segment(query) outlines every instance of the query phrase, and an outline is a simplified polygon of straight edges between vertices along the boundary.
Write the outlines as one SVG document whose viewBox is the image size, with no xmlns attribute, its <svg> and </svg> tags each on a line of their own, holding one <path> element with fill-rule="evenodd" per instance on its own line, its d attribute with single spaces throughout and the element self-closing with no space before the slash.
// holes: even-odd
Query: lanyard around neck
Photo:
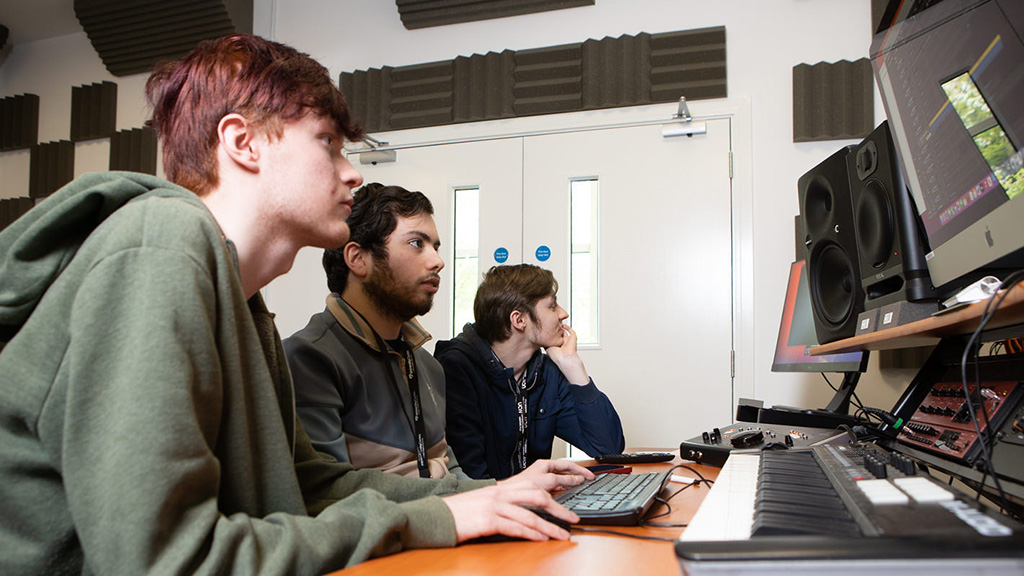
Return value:
<svg viewBox="0 0 1024 576">
<path fill-rule="evenodd" d="M 410 426 L 415 436 L 417 464 L 419 471 L 420 477 L 427 478 L 431 477 L 427 457 L 425 426 L 422 408 L 418 375 L 412 350 L 404 340 L 400 340 L 396 352 L 404 356 L 406 363 L 406 370 L 405 374 L 413 407 L 413 418 Z M 399 389 L 393 373 L 389 368 L 388 372 L 397 395 Z M 406 418 L 408 423 L 408 414 Z"/>
<path fill-rule="evenodd" d="M 512 377 L 508 382 L 514 393 L 517 412 L 518 434 L 517 443 L 513 455 L 513 475 L 525 469 L 528 463 L 529 400 L 527 386 L 527 373 L 525 369 L 518 382 Z"/>
<path fill-rule="evenodd" d="M 419 475 L 423 478 L 431 478 L 427 455 L 425 426 L 422 408 L 419 385 L 418 372 L 415 365 L 413 351 L 411 347 L 400 337 L 395 351 L 405 359 L 405 376 L 412 401 L 413 417 L 411 421 L 403 406 L 401 411 L 415 439 L 415 450 Z M 380 353 L 385 358 L 385 368 L 400 405 L 402 404 L 402 397 L 393 371 L 388 364 L 390 357 L 388 353 L 389 347 L 382 338 L 359 311 L 350 306 L 351 310 L 360 316 L 373 333 Z"/>
</svg>

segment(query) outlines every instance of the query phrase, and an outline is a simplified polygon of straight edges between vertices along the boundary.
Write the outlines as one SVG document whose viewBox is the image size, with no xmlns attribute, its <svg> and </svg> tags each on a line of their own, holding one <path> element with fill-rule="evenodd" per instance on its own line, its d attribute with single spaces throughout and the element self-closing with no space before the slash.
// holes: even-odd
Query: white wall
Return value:
<svg viewBox="0 0 1024 576">
<path fill-rule="evenodd" d="M 313 54 L 336 75 L 344 71 L 430 62 L 506 49 L 521 50 L 645 32 L 656 33 L 725 25 L 726 29 L 729 97 L 748 97 L 751 103 L 753 204 L 740 209 L 753 214 L 753 348 L 754 396 L 771 404 L 824 407 L 832 393 L 818 375 L 775 374 L 770 372 L 790 262 L 793 257 L 793 216 L 799 212 L 796 184 L 798 177 L 851 140 L 795 144 L 792 139 L 792 66 L 866 58 L 871 40 L 870 0 L 598 0 L 594 6 L 411 31 L 402 27 L 394 2 L 353 0 L 263 0 L 275 16 L 272 31 L 274 38 Z M 913 372 L 879 374 L 876 354 L 857 391 L 867 405 L 890 408 Z M 885 117 L 876 95 L 876 124 Z M 691 102 L 691 112 L 700 115 L 702 101 Z"/>
<path fill-rule="evenodd" d="M 870 40 L 870 0 L 598 0 L 595 6 L 411 31 L 402 28 L 395 3 L 387 0 L 255 0 L 255 32 L 292 45 L 323 62 L 335 77 L 342 71 L 430 62 L 491 51 L 528 49 L 645 32 L 656 33 L 715 26 L 726 26 L 729 96 L 750 102 L 751 137 L 750 158 L 736 160 L 750 165 L 751 205 L 739 207 L 753 217 L 753 313 L 751 334 L 739 336 L 753 347 L 753 395 L 767 403 L 822 407 L 831 395 L 817 375 L 771 374 L 770 369 L 793 245 L 793 216 L 798 212 L 796 182 L 799 176 L 851 140 L 796 144 L 792 142 L 792 67 L 797 64 L 854 60 L 867 56 Z M 83 33 L 16 46 L 0 68 L 0 97 L 30 92 L 41 96 L 40 141 L 69 138 L 71 86 L 109 80 L 118 83 L 118 130 L 141 126 L 146 116 L 143 101 L 144 75 L 116 78 L 107 73 Z M 890 407 L 913 372 L 879 374 L 876 358 L 858 390 L 867 405 Z M 0 153 L 0 197 L 27 195 L 27 152 Z M 106 169 L 104 154 L 82 149 L 103 144 L 80 145 L 76 158 L 76 172 Z M 885 117 L 876 96 L 876 123 Z M 705 104 L 693 102 L 690 109 L 698 115 Z"/>
</svg>

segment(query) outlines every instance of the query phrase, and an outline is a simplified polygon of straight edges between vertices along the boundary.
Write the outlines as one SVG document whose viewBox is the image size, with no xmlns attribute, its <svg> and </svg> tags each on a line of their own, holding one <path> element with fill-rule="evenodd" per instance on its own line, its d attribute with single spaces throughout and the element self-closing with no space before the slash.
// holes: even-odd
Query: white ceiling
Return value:
<svg viewBox="0 0 1024 576">
<path fill-rule="evenodd" d="M 75 15 L 73 5 L 74 0 L 0 0 L 0 24 L 9 30 L 8 45 L 26 43 L 83 31 Z"/>
</svg>

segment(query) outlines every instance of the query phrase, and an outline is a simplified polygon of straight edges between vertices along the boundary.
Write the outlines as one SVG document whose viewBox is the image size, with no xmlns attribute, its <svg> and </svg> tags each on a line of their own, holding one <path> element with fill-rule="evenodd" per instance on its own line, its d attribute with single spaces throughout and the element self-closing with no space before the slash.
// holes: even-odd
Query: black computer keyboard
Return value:
<svg viewBox="0 0 1024 576">
<path fill-rule="evenodd" d="M 670 471 L 637 474 L 603 474 L 592 480 L 572 488 L 555 496 L 555 500 L 575 512 L 580 518 L 582 524 L 637 525 L 653 503 L 655 498 L 669 481 Z"/>
</svg>

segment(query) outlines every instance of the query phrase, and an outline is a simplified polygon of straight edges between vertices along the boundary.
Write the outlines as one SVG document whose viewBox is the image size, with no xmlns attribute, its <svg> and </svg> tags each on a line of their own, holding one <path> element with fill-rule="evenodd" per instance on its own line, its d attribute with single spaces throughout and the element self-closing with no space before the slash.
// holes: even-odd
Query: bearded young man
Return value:
<svg viewBox="0 0 1024 576">
<path fill-rule="evenodd" d="M 442 366 L 422 347 L 431 337 L 414 318 L 430 311 L 444 263 L 438 251 L 440 244 L 430 201 L 421 193 L 371 182 L 356 192 L 350 219 L 351 241 L 341 249 L 325 251 L 323 262 L 331 292 L 324 311 L 313 316 L 307 326 L 284 342 L 296 385 L 298 413 L 317 449 L 359 468 L 375 468 L 402 475 L 439 478 L 451 474 L 467 479 L 445 439 L 445 384 Z"/>
</svg>

